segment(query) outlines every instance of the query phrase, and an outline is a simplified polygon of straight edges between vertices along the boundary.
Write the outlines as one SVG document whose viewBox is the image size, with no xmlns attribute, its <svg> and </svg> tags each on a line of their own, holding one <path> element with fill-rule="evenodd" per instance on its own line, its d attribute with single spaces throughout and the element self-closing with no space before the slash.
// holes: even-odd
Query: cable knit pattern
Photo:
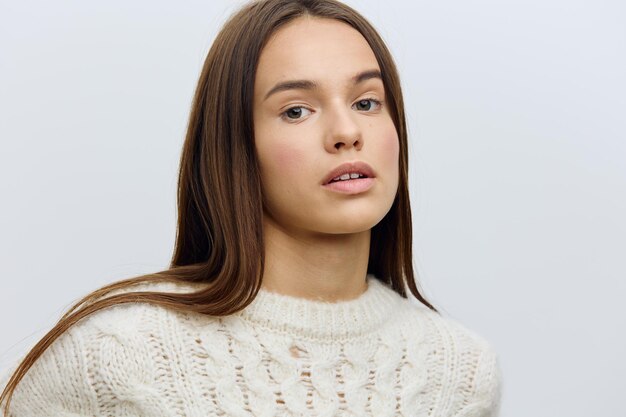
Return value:
<svg viewBox="0 0 626 417">
<path fill-rule="evenodd" d="M 497 355 L 488 341 L 454 320 L 442 317 L 414 301 L 404 299 L 375 277 L 367 275 L 368 289 L 356 299 L 331 303 L 287 296 L 261 289 L 254 302 L 240 312 L 227 317 L 211 317 L 193 313 L 181 313 L 145 303 L 133 303 L 111 307 L 87 317 L 64 333 L 40 358 L 18 386 L 11 404 L 10 417 L 62 417 L 103 416 L 125 417 L 224 416 L 240 417 L 299 416 L 333 416 L 496 417 L 500 411 L 501 376 Z M 172 284 L 150 284 L 153 291 L 182 291 L 183 286 Z"/>
</svg>

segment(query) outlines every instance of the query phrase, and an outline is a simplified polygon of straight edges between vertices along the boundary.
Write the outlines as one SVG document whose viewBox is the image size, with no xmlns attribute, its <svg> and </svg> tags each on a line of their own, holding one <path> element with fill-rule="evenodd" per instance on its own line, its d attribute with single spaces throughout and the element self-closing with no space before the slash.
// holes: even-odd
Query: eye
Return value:
<svg viewBox="0 0 626 417">
<path fill-rule="evenodd" d="M 365 110 L 365 111 L 369 110 L 373 107 L 372 106 L 369 102 L 371 102 L 375 104 L 378 108 L 382 105 L 382 101 L 372 98 L 366 98 L 361 100 L 354 104 L 356 105 L 358 110 Z M 359 106 L 363 106 L 365 108 L 358 108 Z"/>
<path fill-rule="evenodd" d="M 301 116 L 306 116 L 306 112 L 311 112 L 310 110 L 302 106 L 295 106 L 289 108 L 282 113 L 281 114 L 281 118 L 291 123 L 295 122 L 303 118 Z M 366 111 L 372 110 L 372 102 L 377 110 L 379 108 L 382 106 L 383 102 L 379 100 L 372 98 L 366 98 L 358 101 L 354 106 L 357 106 L 357 110 L 361 110 Z"/>
<path fill-rule="evenodd" d="M 295 106 L 290 108 L 286 110 L 281 114 L 281 118 L 285 119 L 288 121 L 296 121 L 300 119 L 303 114 L 303 111 L 311 111 L 302 106 Z"/>
</svg>

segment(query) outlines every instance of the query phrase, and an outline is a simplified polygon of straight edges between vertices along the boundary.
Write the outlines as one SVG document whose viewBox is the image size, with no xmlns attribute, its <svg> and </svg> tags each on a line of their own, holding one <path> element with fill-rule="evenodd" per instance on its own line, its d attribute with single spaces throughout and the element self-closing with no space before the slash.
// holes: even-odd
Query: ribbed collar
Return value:
<svg viewBox="0 0 626 417">
<path fill-rule="evenodd" d="M 253 324 L 269 330 L 292 335 L 301 338 L 331 341 L 344 340 L 370 333 L 380 328 L 384 323 L 390 319 L 394 310 L 404 299 L 387 285 L 371 275 L 366 276 L 367 288 L 359 297 L 346 301 L 330 302 L 320 301 L 285 295 L 269 291 L 262 286 L 252 303 L 238 313 L 241 318 Z"/>
</svg>

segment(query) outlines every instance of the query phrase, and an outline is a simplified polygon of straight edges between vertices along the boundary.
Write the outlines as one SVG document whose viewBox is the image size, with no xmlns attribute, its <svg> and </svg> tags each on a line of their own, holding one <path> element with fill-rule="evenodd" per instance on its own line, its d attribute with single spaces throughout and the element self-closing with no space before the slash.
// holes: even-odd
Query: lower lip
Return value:
<svg viewBox="0 0 626 417">
<path fill-rule="evenodd" d="M 338 181 L 323 185 L 323 187 L 333 191 L 345 194 L 356 194 L 364 192 L 368 190 L 372 187 L 374 182 L 374 178 L 360 178 L 356 179 L 353 179 L 341 181 Z"/>
</svg>

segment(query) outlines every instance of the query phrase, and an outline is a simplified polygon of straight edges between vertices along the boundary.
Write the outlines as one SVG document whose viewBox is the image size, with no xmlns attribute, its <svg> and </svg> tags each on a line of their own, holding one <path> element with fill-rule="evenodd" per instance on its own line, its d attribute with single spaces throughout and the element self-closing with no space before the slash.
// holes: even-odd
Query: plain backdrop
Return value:
<svg viewBox="0 0 626 417">
<path fill-rule="evenodd" d="M 447 316 L 457 319 L 492 342 L 498 351 L 504 376 L 502 417 L 626 416 L 622 402 L 626 369 L 626 309 L 623 303 L 626 287 L 626 5 L 618 0 L 430 1 L 348 0 L 379 29 L 396 59 L 402 80 L 410 137 L 410 182 L 412 202 L 415 264 L 425 296 Z M 219 27 L 242 1 L 1 1 L 0 6 L 0 369 L 6 369 L 47 331 L 74 301 L 100 286 L 124 278 L 167 268 L 172 253 L 176 222 L 175 189 L 178 164 L 192 96 L 204 58 Z"/>
</svg>

